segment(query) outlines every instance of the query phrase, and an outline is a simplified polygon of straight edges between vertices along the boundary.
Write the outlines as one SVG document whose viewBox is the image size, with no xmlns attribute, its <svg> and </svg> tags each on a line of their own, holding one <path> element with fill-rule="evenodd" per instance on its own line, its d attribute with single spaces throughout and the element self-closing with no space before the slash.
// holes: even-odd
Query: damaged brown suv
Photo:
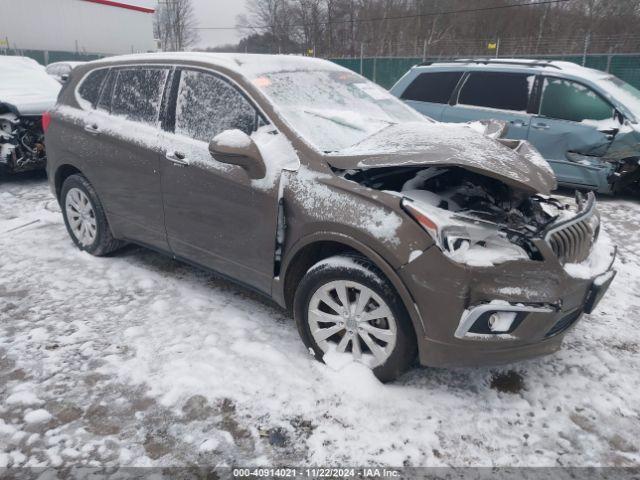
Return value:
<svg viewBox="0 0 640 480">
<path fill-rule="evenodd" d="M 69 234 L 79 248 L 95 255 L 106 255 L 127 242 L 141 244 L 222 274 L 270 297 L 293 312 L 304 343 L 317 359 L 345 354 L 371 367 L 381 380 L 392 380 L 409 367 L 417 355 L 423 365 L 448 366 L 509 362 L 558 350 L 565 332 L 596 305 L 613 279 L 614 251 L 601 227 L 593 195 L 568 201 L 548 196 L 556 181 L 546 162 L 526 142 L 502 139 L 503 126 L 495 124 L 448 125 L 429 121 L 371 82 L 328 61 L 301 57 L 183 53 L 124 56 L 97 61 L 76 68 L 64 87 L 46 133 L 50 186 L 59 200 Z"/>
</svg>

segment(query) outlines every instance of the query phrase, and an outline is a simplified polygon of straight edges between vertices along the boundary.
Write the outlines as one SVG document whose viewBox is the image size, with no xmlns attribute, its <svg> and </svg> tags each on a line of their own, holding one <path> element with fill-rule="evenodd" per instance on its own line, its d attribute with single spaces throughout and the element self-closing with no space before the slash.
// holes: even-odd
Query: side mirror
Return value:
<svg viewBox="0 0 640 480">
<path fill-rule="evenodd" d="M 60 77 L 61 84 L 62 83 L 66 83 L 69 79 L 69 74 L 62 74 Z"/>
<path fill-rule="evenodd" d="M 224 131 L 217 135 L 209 144 L 209 151 L 213 158 L 222 163 L 237 165 L 246 170 L 250 179 L 260 179 L 264 177 L 266 173 L 266 167 L 261 154 L 257 146 L 251 138 L 245 133 L 236 129 Z"/>
</svg>

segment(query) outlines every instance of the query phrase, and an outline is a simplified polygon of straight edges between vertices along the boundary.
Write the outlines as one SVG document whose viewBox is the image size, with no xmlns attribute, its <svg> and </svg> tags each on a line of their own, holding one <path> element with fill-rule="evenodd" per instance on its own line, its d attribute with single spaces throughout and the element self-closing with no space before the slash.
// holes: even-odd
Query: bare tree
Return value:
<svg viewBox="0 0 640 480">
<path fill-rule="evenodd" d="M 160 48 L 165 51 L 183 51 L 195 45 L 199 38 L 197 30 L 197 24 L 191 0 L 166 0 L 159 2 L 154 23 L 154 33 L 156 37 L 160 42 Z"/>
<path fill-rule="evenodd" d="M 493 55 L 499 38 L 500 55 L 555 54 L 582 54 L 587 44 L 590 53 L 633 52 L 640 50 L 640 35 L 632 29 L 640 20 L 640 0 L 580 0 L 552 3 L 531 4 L 530 0 L 492 0 L 488 6 L 483 1 L 457 0 L 246 0 L 248 14 L 243 23 L 249 27 L 251 42 L 245 42 L 246 47 L 262 52 L 281 53 L 306 53 L 312 51 L 314 55 L 328 57 L 357 56 L 362 52 L 364 56 L 416 56 Z"/>
</svg>

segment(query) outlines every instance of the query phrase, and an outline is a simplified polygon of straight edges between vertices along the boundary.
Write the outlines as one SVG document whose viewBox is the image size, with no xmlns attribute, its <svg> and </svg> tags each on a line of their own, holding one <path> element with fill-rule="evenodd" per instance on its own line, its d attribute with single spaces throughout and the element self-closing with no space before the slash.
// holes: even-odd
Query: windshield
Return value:
<svg viewBox="0 0 640 480">
<path fill-rule="evenodd" d="M 608 76 L 601 80 L 600 83 L 603 88 L 635 117 L 636 121 L 640 120 L 640 91 L 631 85 L 614 76 Z"/>
<path fill-rule="evenodd" d="M 407 122 L 426 121 L 425 117 L 414 111 L 384 89 L 354 73 L 337 69 L 335 70 L 318 70 L 282 71 L 265 74 L 253 80 L 254 84 L 266 94 L 292 129 L 318 150 L 328 153 L 352 146 L 375 133 L 391 125 Z"/>
</svg>

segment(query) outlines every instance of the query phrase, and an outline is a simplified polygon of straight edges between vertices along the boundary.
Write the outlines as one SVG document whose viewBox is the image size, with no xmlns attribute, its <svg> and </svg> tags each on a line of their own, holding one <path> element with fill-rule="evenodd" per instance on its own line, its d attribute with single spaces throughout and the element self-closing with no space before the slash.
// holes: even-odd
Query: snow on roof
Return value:
<svg viewBox="0 0 640 480">
<path fill-rule="evenodd" d="M 572 62 L 567 61 L 534 59 L 512 58 L 480 58 L 478 59 L 461 59 L 458 61 L 436 62 L 426 65 L 417 65 L 416 68 L 440 67 L 440 66 L 453 67 L 458 67 L 462 66 L 467 67 L 471 66 L 480 68 L 485 67 L 518 68 L 522 68 L 543 69 L 547 71 L 568 73 L 584 77 L 599 78 L 608 75 L 604 72 L 582 66 Z"/>
<path fill-rule="evenodd" d="M 96 63 L 124 61 L 129 62 L 156 61 L 160 62 L 193 61 L 203 62 L 229 69 L 251 78 L 264 74 L 282 71 L 301 70 L 344 70 L 344 68 L 332 62 L 317 58 L 292 55 L 240 54 L 232 53 L 187 52 L 164 52 L 156 53 L 134 54 L 108 57 L 90 62 Z"/>
<path fill-rule="evenodd" d="M 0 56 L 0 102 L 5 102 L 15 106 L 22 115 L 40 114 L 55 104 L 61 85 L 45 72 L 45 68 L 32 59 L 18 56 Z"/>
<path fill-rule="evenodd" d="M 86 61 L 58 61 L 60 62 L 56 62 L 50 63 L 46 66 L 49 67 L 57 65 L 67 65 L 72 67 L 73 68 L 80 65 L 87 63 Z"/>
</svg>

